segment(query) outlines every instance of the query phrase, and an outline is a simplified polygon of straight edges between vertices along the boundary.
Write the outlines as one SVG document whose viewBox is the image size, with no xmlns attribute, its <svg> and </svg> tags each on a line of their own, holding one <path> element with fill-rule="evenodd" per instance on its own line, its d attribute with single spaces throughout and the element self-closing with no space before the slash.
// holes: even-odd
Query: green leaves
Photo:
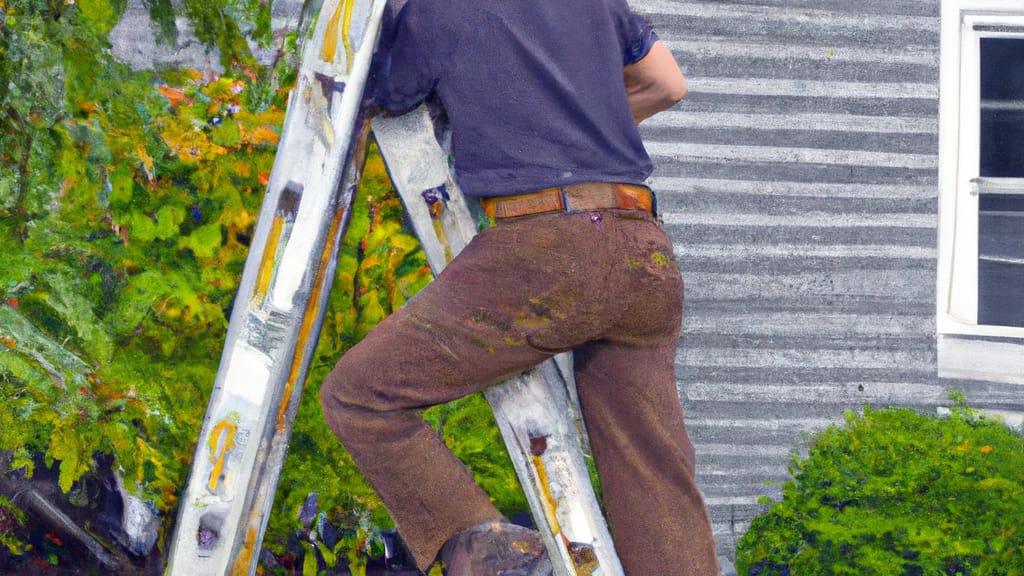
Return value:
<svg viewBox="0 0 1024 576">
<path fill-rule="evenodd" d="M 124 0 L 0 0 L 0 279 L 0 451 L 30 475 L 39 456 L 59 469 L 59 489 L 71 492 L 82 477 L 99 472 L 97 454 L 110 455 L 127 488 L 155 506 L 170 525 L 179 487 L 184 485 L 224 341 L 227 322 L 278 141 L 286 94 L 277 85 L 295 78 L 286 53 L 278 70 L 259 70 L 252 61 L 246 37 L 262 45 L 270 41 L 270 3 L 259 0 L 183 0 L 183 9 L 203 38 L 220 48 L 227 72 L 219 77 L 190 70 L 139 74 L 112 60 L 105 37 L 124 9 Z M 323 420 L 318 400 L 319 383 L 343 352 L 432 279 L 417 240 L 402 228 L 402 211 L 379 157 L 371 151 L 346 241 L 342 246 L 329 308 L 299 412 L 266 541 L 269 548 L 281 550 L 297 529 L 293 513 L 310 492 L 318 491 L 325 516 L 352 537 L 329 549 L 322 539 L 308 546 L 304 569 L 310 573 L 348 558 L 354 567 L 365 563 L 370 534 L 391 524 L 388 515 Z M 509 514 L 526 508 L 486 402 L 477 396 L 439 411 L 448 441 Z M 148 2 L 166 40 L 173 35 L 173 5 L 165 0 Z M 5 531 L 0 525 L 0 543 L 13 553 L 26 550 L 15 532 Z M 0 519 L 19 514 L 0 498 Z"/>
<path fill-rule="evenodd" d="M 23 554 L 29 549 L 31 549 L 31 545 L 25 543 L 17 537 L 15 531 L 22 528 L 27 519 L 27 515 L 19 509 L 6 497 L 0 495 L 0 545 L 4 546 L 11 555 L 18 556 Z"/>
<path fill-rule="evenodd" d="M 67 493 L 78 479 L 91 468 L 93 447 L 89 445 L 88 438 L 77 427 L 65 424 L 58 427 L 52 432 L 48 456 L 53 459 L 59 461 L 59 485 L 62 491 Z"/>
<path fill-rule="evenodd" d="M 221 226 L 219 222 L 216 222 L 195 228 L 189 235 L 181 238 L 179 242 L 179 246 L 191 250 L 196 257 L 202 259 L 206 259 L 213 258 L 222 244 L 222 237 Z"/>
<path fill-rule="evenodd" d="M 160 207 L 156 214 L 156 223 L 154 236 L 162 240 L 168 240 L 178 235 L 181 227 L 185 220 L 185 210 L 183 206 L 172 205 L 168 204 Z M 219 244 L 220 238 L 218 225 L 216 243 Z"/>
<path fill-rule="evenodd" d="M 54 166 L 53 130 L 64 114 L 63 97 L 63 80 L 65 73 L 59 40 L 62 35 L 61 27 L 53 22 L 53 14 L 36 3 L 23 0 L 10 3 L 5 12 L 6 25 L 0 26 L 0 109 L 0 207 L 10 210 L 16 207 L 22 212 L 35 213 L 42 211 L 57 190 L 53 172 L 49 167 Z"/>
<path fill-rule="evenodd" d="M 1024 574 L 1024 534 L 1013 519 L 1024 515 L 1024 437 L 959 405 L 948 419 L 931 418 L 906 409 L 864 410 L 863 416 L 849 413 L 845 427 L 832 427 L 813 439 L 808 458 L 797 463 L 793 480 L 783 486 L 783 500 L 772 505 L 768 513 L 756 518 L 736 549 L 739 573 L 774 574 Z"/>
<path fill-rule="evenodd" d="M 83 23 L 92 26 L 95 32 L 99 36 L 105 36 L 117 22 L 124 7 L 124 1 L 113 2 L 110 0 L 75 0 L 75 4 L 81 12 Z"/>
<path fill-rule="evenodd" d="M 242 94 L 251 78 L 211 78 L 191 73 L 178 76 L 184 85 L 162 91 L 147 73 L 134 73 L 110 57 L 105 36 L 120 16 L 124 1 L 45 2 L 40 0 L 3 0 L 0 4 L 4 25 L 0 27 L 0 239 L 0 450 L 13 454 L 17 465 L 31 470 L 31 454 L 44 454 L 49 462 L 59 464 L 59 487 L 65 491 L 96 466 L 94 452 L 110 453 L 130 480 L 127 485 L 168 513 L 176 488 L 184 482 L 194 439 L 214 377 L 227 323 L 226 318 L 246 253 L 244 239 L 259 206 L 264 185 L 260 176 L 271 166 L 282 110 L 269 104 L 258 112 L 248 109 Z M 162 129 L 199 134 L 218 153 L 202 158 L 184 157 L 161 136 Z M 222 120 L 212 143 L 207 119 L 215 116 Z M 269 8 L 261 3 L 247 7 L 245 14 Z"/>
</svg>

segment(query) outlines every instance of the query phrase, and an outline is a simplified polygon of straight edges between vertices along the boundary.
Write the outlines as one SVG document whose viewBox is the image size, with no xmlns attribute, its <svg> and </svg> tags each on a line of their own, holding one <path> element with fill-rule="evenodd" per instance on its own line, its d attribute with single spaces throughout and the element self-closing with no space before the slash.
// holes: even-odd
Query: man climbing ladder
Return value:
<svg viewBox="0 0 1024 576">
<path fill-rule="evenodd" d="M 509 2 L 505 0 L 415 0 L 385 22 L 373 86 L 374 99 L 387 113 L 401 113 L 427 100 L 442 107 L 451 128 L 455 176 L 467 195 L 478 197 L 493 226 L 474 239 L 437 279 L 342 358 L 323 386 L 322 398 L 327 419 L 392 514 L 419 567 L 424 570 L 440 555 L 450 576 L 524 575 L 545 565 L 539 537 L 506 522 L 417 411 L 480 390 L 564 351 L 574 350 L 576 383 L 619 556 L 627 576 L 717 574 L 711 529 L 693 474 L 693 449 L 687 437 L 676 391 L 673 365 L 682 305 L 682 284 L 669 241 L 655 219 L 653 194 L 643 185 L 652 168 L 634 124 L 678 101 L 686 91 L 683 77 L 667 49 L 622 0 L 562 0 L 558 2 Z"/>
</svg>

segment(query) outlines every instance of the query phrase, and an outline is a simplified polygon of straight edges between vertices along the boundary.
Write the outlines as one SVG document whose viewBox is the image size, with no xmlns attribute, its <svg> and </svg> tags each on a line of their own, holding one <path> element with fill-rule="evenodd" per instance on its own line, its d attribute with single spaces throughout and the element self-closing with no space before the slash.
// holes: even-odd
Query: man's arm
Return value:
<svg viewBox="0 0 1024 576">
<path fill-rule="evenodd" d="M 678 103 L 687 94 L 687 84 L 682 72 L 668 48 L 659 40 L 654 43 L 646 56 L 640 60 L 624 67 L 624 80 L 631 109 L 636 124 L 647 118 Z"/>
<path fill-rule="evenodd" d="M 381 26 L 381 33 L 371 67 L 363 109 L 369 117 L 379 114 L 390 115 L 400 115 L 413 109 L 428 97 L 437 81 L 431 70 L 430 60 L 424 58 L 424 54 L 431 54 L 436 50 L 430 45 L 424 43 L 422 10 L 416 11 L 404 0 L 389 0 Z"/>
</svg>

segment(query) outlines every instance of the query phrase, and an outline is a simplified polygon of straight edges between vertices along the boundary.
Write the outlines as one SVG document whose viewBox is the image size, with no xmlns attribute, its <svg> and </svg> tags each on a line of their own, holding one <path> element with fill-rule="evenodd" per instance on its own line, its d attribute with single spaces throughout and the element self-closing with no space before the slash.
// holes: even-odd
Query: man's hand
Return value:
<svg viewBox="0 0 1024 576">
<path fill-rule="evenodd" d="M 678 103 L 687 94 L 687 84 L 682 72 L 668 48 L 660 40 L 655 42 L 646 56 L 640 60 L 624 68 L 624 80 L 631 109 L 633 113 L 634 121 L 638 123 L 647 118 Z"/>
</svg>

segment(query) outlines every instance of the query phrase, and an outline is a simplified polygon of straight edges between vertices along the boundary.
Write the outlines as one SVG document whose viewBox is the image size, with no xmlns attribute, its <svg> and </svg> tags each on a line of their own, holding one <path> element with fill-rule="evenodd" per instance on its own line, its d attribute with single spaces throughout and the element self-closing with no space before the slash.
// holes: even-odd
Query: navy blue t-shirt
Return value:
<svg viewBox="0 0 1024 576">
<path fill-rule="evenodd" d="M 386 19 L 374 78 L 374 99 L 386 112 L 402 113 L 429 99 L 440 104 L 446 112 L 451 131 L 455 178 L 466 195 L 497 196 L 519 194 L 548 187 L 593 181 L 643 183 L 653 169 L 629 109 L 623 78 L 623 67 L 643 58 L 657 38 L 646 21 L 630 12 L 625 0 L 409 0 L 396 17 Z"/>
</svg>

